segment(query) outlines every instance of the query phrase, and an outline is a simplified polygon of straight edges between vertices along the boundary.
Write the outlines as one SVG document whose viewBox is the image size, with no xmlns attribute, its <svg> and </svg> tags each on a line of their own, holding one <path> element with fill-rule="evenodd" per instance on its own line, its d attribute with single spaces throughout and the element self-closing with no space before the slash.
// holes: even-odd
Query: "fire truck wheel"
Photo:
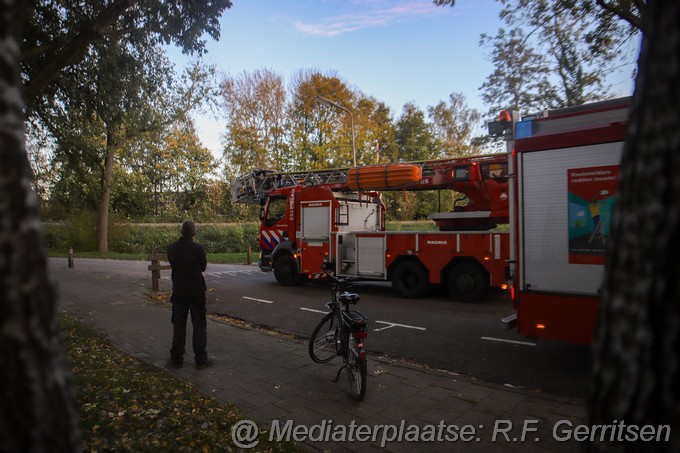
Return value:
<svg viewBox="0 0 680 453">
<path fill-rule="evenodd" d="M 392 274 L 392 285 L 403 297 L 411 299 L 419 298 L 426 293 L 429 288 L 429 284 L 426 272 L 422 266 L 418 262 L 412 261 L 403 261 L 397 265 Z"/>
<path fill-rule="evenodd" d="M 301 279 L 297 269 L 296 263 L 293 257 L 288 254 L 277 259 L 274 265 L 274 274 L 278 283 L 284 286 L 295 286 L 299 284 Z"/>
<path fill-rule="evenodd" d="M 455 300 L 463 302 L 474 302 L 480 300 L 485 296 L 488 289 L 488 284 L 484 274 L 478 265 L 471 263 L 462 263 L 455 266 L 449 273 L 447 279 L 447 284 L 449 292 Z"/>
</svg>

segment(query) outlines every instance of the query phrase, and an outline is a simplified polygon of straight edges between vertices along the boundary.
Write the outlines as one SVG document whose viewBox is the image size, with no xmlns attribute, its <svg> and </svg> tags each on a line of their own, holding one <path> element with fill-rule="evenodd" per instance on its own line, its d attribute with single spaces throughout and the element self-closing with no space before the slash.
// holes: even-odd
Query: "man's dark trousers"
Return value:
<svg viewBox="0 0 680 453">
<path fill-rule="evenodd" d="M 191 313 L 192 324 L 193 328 L 192 343 L 195 359 L 195 363 L 200 364 L 207 362 L 206 346 L 207 344 L 206 299 L 204 291 L 189 293 L 173 293 L 171 297 L 172 309 L 173 337 L 171 351 L 171 359 L 173 363 L 182 363 L 185 351 L 186 331 L 187 318 L 189 313 Z"/>
</svg>

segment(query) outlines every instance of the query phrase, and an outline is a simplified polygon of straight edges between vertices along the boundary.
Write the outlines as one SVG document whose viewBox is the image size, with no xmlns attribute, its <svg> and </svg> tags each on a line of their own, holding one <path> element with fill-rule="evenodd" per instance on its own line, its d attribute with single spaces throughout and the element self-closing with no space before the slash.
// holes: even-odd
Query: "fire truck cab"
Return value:
<svg viewBox="0 0 680 453">
<path fill-rule="evenodd" d="M 286 286 L 296 285 L 308 278 L 319 278 L 322 261 L 328 256 L 333 254 L 333 243 L 339 234 L 355 231 L 375 232 L 384 230 L 384 205 L 376 193 L 360 193 L 332 191 L 329 185 L 313 186 L 309 187 L 298 185 L 276 189 L 270 192 L 261 211 L 261 232 L 259 242 L 261 254 L 259 261 L 259 268 L 264 271 L 273 271 L 277 282 Z"/>
</svg>

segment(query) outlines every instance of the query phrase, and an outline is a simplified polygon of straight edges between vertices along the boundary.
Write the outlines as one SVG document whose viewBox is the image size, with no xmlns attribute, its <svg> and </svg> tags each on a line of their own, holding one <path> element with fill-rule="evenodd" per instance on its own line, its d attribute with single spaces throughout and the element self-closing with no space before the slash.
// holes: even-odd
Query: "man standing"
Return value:
<svg viewBox="0 0 680 453">
<path fill-rule="evenodd" d="M 207 288 L 202 272 L 207 268 L 207 260 L 204 248 L 193 240 L 196 233 L 196 227 L 193 221 L 187 220 L 182 224 L 181 238 L 168 246 L 168 260 L 172 269 L 172 277 L 173 291 L 171 296 L 173 333 L 172 346 L 170 352 L 171 356 L 168 362 L 168 367 L 179 368 L 183 366 L 183 356 L 185 352 L 186 328 L 187 318 L 190 311 L 193 329 L 192 344 L 196 369 L 209 367 L 213 364 L 212 360 L 208 359 L 206 349 L 207 342 L 206 301 L 205 295 Z"/>
</svg>

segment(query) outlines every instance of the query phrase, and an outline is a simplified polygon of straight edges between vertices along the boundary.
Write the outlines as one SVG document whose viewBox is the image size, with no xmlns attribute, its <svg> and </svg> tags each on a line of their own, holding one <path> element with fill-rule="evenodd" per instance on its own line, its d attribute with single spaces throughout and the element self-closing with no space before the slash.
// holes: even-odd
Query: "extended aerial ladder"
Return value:
<svg viewBox="0 0 680 453">
<path fill-rule="evenodd" d="M 258 169 L 239 177 L 232 181 L 232 199 L 236 202 L 251 204 L 260 204 L 272 190 L 280 188 L 301 185 L 328 185 L 337 190 L 347 190 L 347 177 L 348 167 L 339 169 L 316 170 L 293 172 L 275 172 L 271 170 Z"/>
<path fill-rule="evenodd" d="M 293 172 L 276 172 L 269 170 L 256 170 L 235 179 L 232 183 L 232 197 L 234 201 L 243 203 L 262 204 L 272 190 L 294 186 L 310 186 L 327 185 L 332 191 L 391 190 L 415 191 L 448 189 L 460 193 L 453 212 L 431 214 L 430 218 L 443 230 L 468 229 L 490 229 L 498 223 L 508 223 L 508 175 L 506 154 L 496 154 L 461 158 L 454 158 L 347 168 L 328 169 Z M 406 167 L 417 169 L 417 178 L 397 182 L 389 180 L 388 174 L 397 167 L 402 170 Z M 369 184 L 361 183 L 361 178 L 370 172 L 374 175 Z"/>
</svg>

